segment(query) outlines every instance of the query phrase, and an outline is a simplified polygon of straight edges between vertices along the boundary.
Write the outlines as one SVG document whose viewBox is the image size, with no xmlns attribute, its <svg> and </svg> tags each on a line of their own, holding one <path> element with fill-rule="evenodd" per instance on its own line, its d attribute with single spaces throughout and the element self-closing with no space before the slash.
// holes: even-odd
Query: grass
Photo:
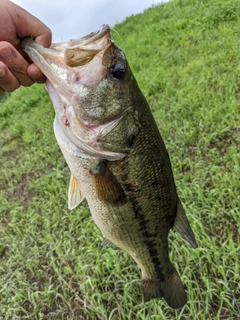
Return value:
<svg viewBox="0 0 240 320">
<path fill-rule="evenodd" d="M 69 171 L 58 148 L 52 131 L 53 109 L 43 86 L 35 85 L 29 88 L 22 88 L 0 99 L 0 319 L 58 319 L 123 320 L 127 319 L 180 320 L 205 320 L 214 319 L 231 320 L 240 318 L 240 214 L 239 151 L 240 137 L 239 110 L 240 86 L 239 39 L 240 5 L 238 0 L 177 0 L 149 9 L 143 14 L 127 18 L 124 22 L 115 26 L 118 35 L 113 32 L 115 39 L 125 52 L 134 73 L 150 105 L 169 152 L 179 193 L 196 236 L 199 247 L 194 251 L 176 234 L 170 233 L 171 258 L 178 270 L 187 289 L 189 302 L 183 309 L 175 311 L 169 308 L 163 300 L 155 300 L 144 304 L 141 297 L 139 269 L 126 253 L 114 248 L 101 247 L 101 236 L 91 217 L 86 203 L 71 212 L 67 208 L 67 194 Z"/>
</svg>

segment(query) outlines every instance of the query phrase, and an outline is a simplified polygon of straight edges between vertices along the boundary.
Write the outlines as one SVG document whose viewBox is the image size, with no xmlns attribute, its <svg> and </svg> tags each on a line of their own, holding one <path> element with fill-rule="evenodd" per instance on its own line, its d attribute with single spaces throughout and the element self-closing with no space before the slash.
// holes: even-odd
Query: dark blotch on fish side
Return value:
<svg viewBox="0 0 240 320">
<path fill-rule="evenodd" d="M 139 190 L 137 185 L 133 185 L 133 184 L 126 183 L 125 185 L 124 183 L 125 191 L 126 193 L 130 195 L 133 195 L 139 192 L 141 190 Z"/>
<path fill-rule="evenodd" d="M 139 230 L 142 234 L 145 243 L 149 251 L 154 268 L 156 273 L 159 280 L 163 280 L 164 278 L 164 274 L 163 276 L 161 264 L 159 258 L 157 257 L 158 253 L 158 251 L 156 247 L 156 243 L 155 242 L 149 239 L 153 238 L 153 235 L 150 234 L 147 229 L 148 223 L 145 218 L 145 214 L 141 212 L 142 210 L 140 205 L 135 197 L 129 197 L 129 201 L 131 202 L 133 209 L 134 214 L 135 212 L 135 217 L 139 222 Z M 157 235 L 154 236 L 157 237 Z"/>
<path fill-rule="evenodd" d="M 146 302 L 152 299 L 164 297 L 169 306 L 177 309 L 182 307 L 186 304 L 187 300 L 187 296 L 180 278 L 174 268 L 166 277 L 163 272 L 163 267 L 161 266 L 161 262 L 158 256 L 158 249 L 155 242 L 150 239 L 156 239 L 158 235 L 150 234 L 147 229 L 148 223 L 142 210 L 137 200 L 134 196 L 130 196 L 129 199 L 133 207 L 133 210 L 135 214 L 135 218 L 139 221 L 139 231 L 141 232 L 144 242 L 148 249 L 151 260 L 155 270 L 156 275 L 156 279 L 142 279 L 142 287 L 144 302 Z M 168 244 L 166 239 L 165 247 L 166 246 L 165 250 L 168 250 Z"/>
<path fill-rule="evenodd" d="M 136 138 L 136 136 L 134 135 L 130 135 L 126 141 L 126 145 L 128 148 L 132 147 L 133 144 Z"/>
</svg>

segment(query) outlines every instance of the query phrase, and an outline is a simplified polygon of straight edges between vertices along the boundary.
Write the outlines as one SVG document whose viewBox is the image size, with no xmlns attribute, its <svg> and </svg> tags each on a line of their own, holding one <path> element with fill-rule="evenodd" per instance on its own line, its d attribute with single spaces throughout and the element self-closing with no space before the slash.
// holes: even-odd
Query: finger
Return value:
<svg viewBox="0 0 240 320">
<path fill-rule="evenodd" d="M 0 96 L 2 96 L 5 92 L 0 86 Z"/>
<path fill-rule="evenodd" d="M 52 39 L 52 34 L 51 30 L 47 27 L 47 31 L 46 29 L 45 34 L 42 34 L 38 36 L 37 37 L 36 35 L 34 40 L 39 44 L 45 47 L 50 47 Z M 41 30 L 42 29 L 38 30 L 41 31 Z"/>
<path fill-rule="evenodd" d="M 52 35 L 51 31 L 45 24 L 22 8 L 13 3 L 11 3 L 13 9 L 15 9 L 16 14 L 13 14 L 12 17 L 14 23 L 17 27 L 17 33 L 20 39 L 28 36 L 32 36 L 35 40 L 38 43 L 44 46 L 44 47 L 48 47 L 51 45 Z"/>
<path fill-rule="evenodd" d="M 10 43 L 3 41 L 1 42 L 0 43 L 0 59 L 6 66 L 11 72 L 19 82 L 21 85 L 25 86 L 29 86 L 33 84 L 33 80 L 28 76 L 27 71 L 29 64 L 22 56 Z"/>
<path fill-rule="evenodd" d="M 0 64 L 0 80 L 1 82 L 1 78 L 4 77 L 5 73 L 3 66 L 2 68 Z M 5 92 L 6 91 L 2 89 L 0 85 L 0 96 L 4 94 Z"/>
<path fill-rule="evenodd" d="M 2 94 L 5 92 L 11 92 L 18 88 L 19 88 L 20 84 L 18 80 L 15 77 L 1 61 L 0 62 L 0 94 Z"/>
<path fill-rule="evenodd" d="M 33 79 L 34 82 L 40 83 L 44 83 L 46 80 L 46 78 L 39 68 L 34 64 L 30 64 L 27 70 L 27 73 L 30 78 Z"/>
</svg>

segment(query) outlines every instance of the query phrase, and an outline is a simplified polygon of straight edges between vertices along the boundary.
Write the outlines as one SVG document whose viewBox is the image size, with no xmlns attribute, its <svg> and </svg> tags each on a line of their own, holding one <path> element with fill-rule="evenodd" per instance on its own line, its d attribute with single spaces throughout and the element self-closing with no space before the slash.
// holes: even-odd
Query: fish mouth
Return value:
<svg viewBox="0 0 240 320">
<path fill-rule="evenodd" d="M 107 78 L 107 73 L 114 60 L 113 48 L 114 44 L 110 34 L 110 27 L 106 24 L 101 26 L 98 30 L 78 39 L 68 41 L 60 43 L 52 44 L 50 48 L 45 48 L 37 43 L 31 38 L 25 38 L 22 42 L 22 47 L 31 59 L 47 77 L 46 87 L 54 106 L 57 120 L 68 138 L 80 149 L 90 155 L 96 156 L 100 158 L 112 160 L 123 158 L 126 154 L 112 152 L 108 150 L 103 150 L 101 146 L 98 142 L 98 136 L 106 134 L 113 129 L 118 124 L 122 117 L 119 113 L 107 119 L 103 119 L 94 117 L 94 112 L 90 115 L 84 104 L 79 97 L 84 97 L 87 91 L 93 89 L 103 80 Z"/>
<path fill-rule="evenodd" d="M 89 87 L 94 86 L 102 80 L 106 69 L 104 63 L 99 65 L 99 59 L 103 59 L 106 50 L 110 47 L 112 42 L 110 34 L 110 27 L 105 24 L 99 28 L 99 30 L 81 38 L 60 43 L 52 44 L 50 48 L 45 48 L 37 43 L 31 38 L 25 38 L 22 42 L 22 46 L 24 50 L 35 64 L 40 68 L 47 78 L 56 89 L 66 95 L 69 95 L 73 90 L 66 90 L 66 82 L 71 86 L 78 84 L 82 84 Z M 90 70 L 94 70 L 94 76 L 91 76 Z"/>
</svg>

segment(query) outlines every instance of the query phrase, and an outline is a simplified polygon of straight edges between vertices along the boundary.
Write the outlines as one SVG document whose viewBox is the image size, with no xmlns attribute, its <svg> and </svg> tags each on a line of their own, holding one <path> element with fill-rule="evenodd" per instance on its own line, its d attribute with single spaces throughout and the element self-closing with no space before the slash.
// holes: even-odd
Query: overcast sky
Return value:
<svg viewBox="0 0 240 320">
<path fill-rule="evenodd" d="M 81 37 L 95 31 L 103 24 L 109 24 L 111 28 L 117 23 L 123 21 L 128 16 L 142 12 L 146 9 L 161 2 L 167 2 L 167 0 L 84 0 L 11 0 L 37 17 L 50 27 L 53 33 L 53 42 L 60 42 Z"/>
</svg>

